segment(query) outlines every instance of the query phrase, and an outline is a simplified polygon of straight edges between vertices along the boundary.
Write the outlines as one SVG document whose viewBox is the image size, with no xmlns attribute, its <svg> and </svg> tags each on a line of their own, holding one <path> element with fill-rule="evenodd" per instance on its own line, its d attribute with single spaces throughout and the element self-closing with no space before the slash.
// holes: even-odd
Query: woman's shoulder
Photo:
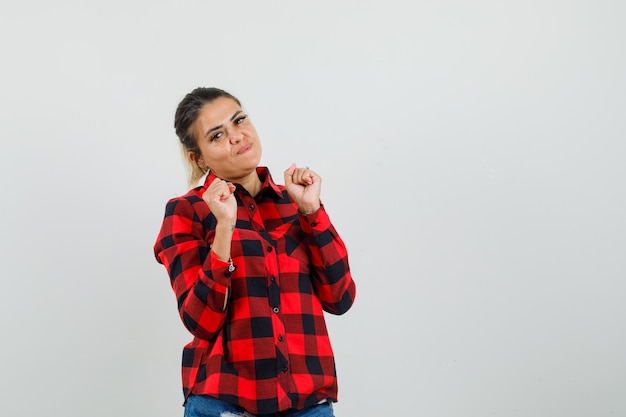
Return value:
<svg viewBox="0 0 626 417">
<path fill-rule="evenodd" d="M 208 211 L 208 207 L 202 198 L 200 192 L 202 187 L 198 186 L 189 190 L 184 194 L 170 198 L 166 204 L 166 215 L 203 212 Z M 205 215 L 209 213 L 202 213 Z"/>
</svg>

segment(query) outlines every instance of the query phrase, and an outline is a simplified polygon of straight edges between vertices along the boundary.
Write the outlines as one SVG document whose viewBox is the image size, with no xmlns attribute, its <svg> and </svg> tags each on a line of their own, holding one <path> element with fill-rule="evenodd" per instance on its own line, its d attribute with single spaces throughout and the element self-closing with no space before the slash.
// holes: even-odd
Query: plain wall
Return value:
<svg viewBox="0 0 626 417">
<path fill-rule="evenodd" d="M 0 6 L 0 107 L 1 169 L 0 416 L 183 416 L 180 376 L 181 349 L 191 338 L 181 324 L 165 269 L 154 260 L 152 249 L 168 199 L 188 190 L 173 126 L 174 109 L 185 93 L 198 86 L 219 86 L 240 97 L 265 146 L 263 160 L 279 183 L 290 162 L 311 166 L 323 177 L 322 198 L 348 249 L 358 292 L 354 308 L 342 317 L 328 317 L 341 388 L 336 416 L 594 416 L 626 415 L 625 301 L 626 287 L 626 144 L 626 3 L 619 1 L 290 1 L 124 1 L 92 2 L 36 0 Z"/>
</svg>

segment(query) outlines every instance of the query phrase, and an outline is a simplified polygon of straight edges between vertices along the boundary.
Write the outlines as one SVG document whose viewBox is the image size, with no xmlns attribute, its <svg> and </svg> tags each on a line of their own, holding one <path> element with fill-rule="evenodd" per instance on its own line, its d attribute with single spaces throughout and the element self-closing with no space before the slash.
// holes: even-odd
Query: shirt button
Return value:
<svg viewBox="0 0 626 417">
<path fill-rule="evenodd" d="M 249 210 L 252 210 L 250 211 L 254 210 L 255 206 L 252 204 L 249 205 Z"/>
<path fill-rule="evenodd" d="M 276 281 L 276 278 L 275 277 L 271 277 L 271 281 L 274 282 Z"/>
<path fill-rule="evenodd" d="M 280 311 L 278 307 L 274 307 L 273 310 L 274 313 L 279 313 L 279 311 Z"/>
<path fill-rule="evenodd" d="M 288 367 L 286 366 L 285 365 L 282 369 L 283 372 L 287 372 L 288 371 Z"/>
<path fill-rule="evenodd" d="M 281 334 L 278 338 L 278 341 L 281 342 L 285 339 L 284 338 Z"/>
<path fill-rule="evenodd" d="M 273 248 L 270 246 L 267 247 L 267 252 L 272 252 Z"/>
<path fill-rule="evenodd" d="M 319 224 L 316 222 L 312 222 L 311 225 L 313 227 L 315 227 Z"/>
</svg>

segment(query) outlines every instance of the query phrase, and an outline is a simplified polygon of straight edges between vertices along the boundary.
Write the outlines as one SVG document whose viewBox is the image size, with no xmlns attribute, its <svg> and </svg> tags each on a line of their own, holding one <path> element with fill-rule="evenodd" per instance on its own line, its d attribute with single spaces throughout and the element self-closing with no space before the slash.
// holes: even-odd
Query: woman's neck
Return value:
<svg viewBox="0 0 626 417">
<path fill-rule="evenodd" d="M 254 197 L 261 191 L 262 183 L 255 169 L 254 171 L 248 175 L 239 179 L 232 181 L 239 183 L 242 187 L 246 189 L 251 196 Z"/>
</svg>

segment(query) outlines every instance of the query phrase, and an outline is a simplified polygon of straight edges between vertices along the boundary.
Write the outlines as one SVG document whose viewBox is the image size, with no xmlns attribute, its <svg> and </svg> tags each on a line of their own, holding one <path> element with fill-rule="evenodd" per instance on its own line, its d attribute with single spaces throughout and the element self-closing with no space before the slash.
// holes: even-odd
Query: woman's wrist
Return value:
<svg viewBox="0 0 626 417">
<path fill-rule="evenodd" d="M 217 234 L 218 230 L 222 232 L 230 232 L 230 233 L 234 232 L 236 223 L 236 219 L 231 219 L 233 220 L 218 220 L 218 221 L 215 227 L 216 232 Z"/>
<path fill-rule="evenodd" d="M 230 253 L 232 237 L 235 229 L 235 220 L 229 221 L 222 221 L 217 222 L 215 229 L 215 233 L 211 249 L 220 260 L 227 262 L 230 260 Z"/>
<path fill-rule="evenodd" d="M 320 203 L 315 206 L 305 207 L 300 207 L 299 210 L 300 214 L 304 216 L 307 216 L 313 214 L 318 211 L 321 207 Z"/>
</svg>

